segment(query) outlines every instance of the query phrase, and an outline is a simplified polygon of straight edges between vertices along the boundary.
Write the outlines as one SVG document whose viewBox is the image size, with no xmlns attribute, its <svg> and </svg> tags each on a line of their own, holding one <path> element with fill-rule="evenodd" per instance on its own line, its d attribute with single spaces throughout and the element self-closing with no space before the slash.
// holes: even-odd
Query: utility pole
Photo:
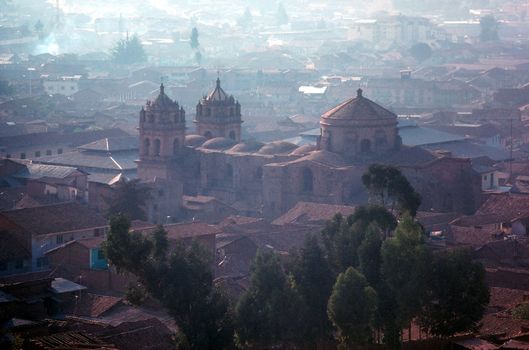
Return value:
<svg viewBox="0 0 529 350">
<path fill-rule="evenodd" d="M 510 177 L 511 185 L 513 182 L 513 178 L 512 180 L 513 173 L 512 169 L 513 155 L 513 120 L 514 119 L 510 118 Z"/>
</svg>

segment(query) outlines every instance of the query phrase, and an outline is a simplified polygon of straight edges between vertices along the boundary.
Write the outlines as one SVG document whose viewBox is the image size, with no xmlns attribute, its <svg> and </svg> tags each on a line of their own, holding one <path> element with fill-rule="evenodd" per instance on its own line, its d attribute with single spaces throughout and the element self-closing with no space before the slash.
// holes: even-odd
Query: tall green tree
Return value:
<svg viewBox="0 0 529 350">
<path fill-rule="evenodd" d="M 362 181 L 370 195 L 370 200 L 373 204 L 384 206 L 392 211 L 396 209 L 400 216 L 407 213 L 414 217 L 421 203 L 421 198 L 403 174 L 395 167 L 376 164 L 372 164 L 367 171 L 362 177 Z"/>
<path fill-rule="evenodd" d="M 358 207 L 354 214 L 345 219 L 340 213 L 327 223 L 322 233 L 323 242 L 325 247 L 328 258 L 336 274 L 344 271 L 349 267 L 358 267 L 358 249 L 364 240 L 366 232 L 371 225 L 378 227 L 379 231 L 384 232 L 386 235 L 396 227 L 396 221 L 392 214 L 388 212 L 385 208 L 378 206 Z"/>
<path fill-rule="evenodd" d="M 251 267 L 251 286 L 241 297 L 236 306 L 235 313 L 237 343 L 242 347 L 265 347 L 280 346 L 287 347 L 300 341 L 299 326 L 298 322 L 303 321 L 300 313 L 301 307 L 301 299 L 292 287 L 282 267 L 278 256 L 271 252 L 258 252 Z"/>
<path fill-rule="evenodd" d="M 410 216 L 405 216 L 398 225 L 394 237 L 387 238 L 383 243 L 381 252 L 382 256 L 382 262 L 381 269 L 383 282 L 388 290 L 387 296 L 395 299 L 387 302 L 396 305 L 396 310 L 391 310 L 391 315 L 396 316 L 394 328 L 400 330 L 410 326 L 413 319 L 419 315 L 424 301 L 426 297 L 426 287 L 428 271 L 428 263 L 431 258 L 430 250 L 426 247 L 422 230 L 419 224 L 413 221 Z"/>
<path fill-rule="evenodd" d="M 482 42 L 499 40 L 498 29 L 499 25 L 496 19 L 493 15 L 486 15 L 480 19 L 480 39 Z"/>
<path fill-rule="evenodd" d="M 147 294 L 160 302 L 179 327 L 178 347 L 184 349 L 223 349 L 229 346 L 233 339 L 233 329 L 227 301 L 213 285 L 213 275 L 211 269 L 211 258 L 206 250 L 196 242 L 190 245 L 177 241 L 169 254 L 161 254 L 168 249 L 166 233 L 160 226 L 152 235 L 146 237 L 139 233 L 129 233 L 130 222 L 127 216 L 121 214 L 110 218 L 110 231 L 103 246 L 104 252 L 111 265 L 115 266 L 120 271 L 125 271 L 133 274 L 137 277 L 139 285 Z"/>
<path fill-rule="evenodd" d="M 428 59 L 432 56 L 432 49 L 428 44 L 424 43 L 417 43 L 411 47 L 409 51 L 412 56 L 419 62 L 422 62 Z"/>
<path fill-rule="evenodd" d="M 116 44 L 112 50 L 111 53 L 112 60 L 116 63 L 121 64 L 130 64 L 146 62 L 147 60 L 147 55 L 140 40 L 137 35 L 135 35 L 130 38 L 120 40 Z"/>
<path fill-rule="evenodd" d="M 151 195 L 149 188 L 140 182 L 140 179 L 136 179 L 128 180 L 123 178 L 117 183 L 111 196 L 105 199 L 107 206 L 108 204 L 107 216 L 111 217 L 118 214 L 123 214 L 132 220 L 146 220 L 145 206 Z"/>
<path fill-rule="evenodd" d="M 376 288 L 379 286 L 382 260 L 381 253 L 382 242 L 381 231 L 377 225 L 370 225 L 368 228 L 364 239 L 358 248 L 359 266 L 359 270 L 366 278 L 370 285 Z"/>
<path fill-rule="evenodd" d="M 199 39 L 199 33 L 196 27 L 193 27 L 191 32 L 190 39 L 190 45 L 192 49 L 196 49 L 200 46 Z"/>
<path fill-rule="evenodd" d="M 283 3 L 279 3 L 278 8 L 276 14 L 276 21 L 277 25 L 281 25 L 288 24 L 289 20 L 289 18 Z"/>
<path fill-rule="evenodd" d="M 328 317 L 338 330 L 339 338 L 343 349 L 348 349 L 358 345 L 363 345 L 372 342 L 373 328 L 377 299 L 376 291 L 370 287 L 365 277 L 352 267 L 349 267 L 346 271 L 338 276 L 328 303 Z"/>
<path fill-rule="evenodd" d="M 303 246 L 295 256 L 292 265 L 291 272 L 294 283 L 294 288 L 299 294 L 302 300 L 304 307 L 304 316 L 302 325 L 303 333 L 303 340 L 305 345 L 322 343 L 332 339 L 332 326 L 327 317 L 327 305 L 332 289 L 335 280 L 334 275 L 316 236 L 309 236 L 305 241 Z"/>
<path fill-rule="evenodd" d="M 431 334 L 443 337 L 448 337 L 458 333 L 475 331 L 478 327 L 478 323 L 482 318 L 489 300 L 489 291 L 485 279 L 485 271 L 482 265 L 472 261 L 471 253 L 465 250 L 436 253 L 432 261 L 427 283 L 427 298 L 420 316 L 421 326 Z"/>
</svg>

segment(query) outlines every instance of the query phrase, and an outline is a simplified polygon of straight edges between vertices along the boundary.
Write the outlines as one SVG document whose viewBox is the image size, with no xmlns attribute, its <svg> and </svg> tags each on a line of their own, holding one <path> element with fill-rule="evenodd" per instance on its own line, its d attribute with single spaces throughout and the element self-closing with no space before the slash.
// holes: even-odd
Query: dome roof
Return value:
<svg viewBox="0 0 529 350">
<path fill-rule="evenodd" d="M 164 90 L 164 86 L 162 83 L 160 86 L 160 91 L 158 96 L 157 97 L 150 105 L 151 108 L 160 109 L 165 109 L 174 108 L 178 109 L 178 103 L 172 100 L 165 94 Z"/>
<path fill-rule="evenodd" d="M 227 138 L 218 137 L 209 140 L 205 142 L 202 146 L 202 148 L 212 150 L 224 150 L 230 148 L 235 145 L 236 142 L 234 140 Z"/>
<path fill-rule="evenodd" d="M 195 134 L 185 135 L 185 146 L 195 147 L 199 147 L 207 141 L 207 138 L 203 136 Z"/>
<path fill-rule="evenodd" d="M 229 150 L 230 152 L 245 153 L 251 153 L 256 152 L 261 149 L 264 145 L 264 144 L 258 141 L 254 140 L 248 140 L 237 144 Z"/>
<path fill-rule="evenodd" d="M 312 144 L 307 144 L 302 146 L 301 146 L 290 153 L 290 155 L 297 155 L 301 156 L 302 155 L 306 155 L 311 152 L 315 151 L 317 148 L 317 146 Z"/>
<path fill-rule="evenodd" d="M 288 142 L 282 141 L 276 141 L 274 142 L 268 143 L 263 146 L 257 153 L 266 155 L 283 154 L 288 154 L 292 152 L 293 150 L 297 148 L 297 145 Z"/>
<path fill-rule="evenodd" d="M 322 120 L 369 120 L 392 119 L 396 120 L 397 115 L 372 101 L 362 96 L 362 89 L 357 89 L 357 97 L 348 100 L 335 107 L 322 115 Z"/>
<path fill-rule="evenodd" d="M 216 86 L 214 90 L 206 97 L 206 100 L 209 101 L 222 102 L 230 100 L 230 96 L 221 88 L 220 84 L 220 80 L 218 77 L 216 81 Z"/>
</svg>

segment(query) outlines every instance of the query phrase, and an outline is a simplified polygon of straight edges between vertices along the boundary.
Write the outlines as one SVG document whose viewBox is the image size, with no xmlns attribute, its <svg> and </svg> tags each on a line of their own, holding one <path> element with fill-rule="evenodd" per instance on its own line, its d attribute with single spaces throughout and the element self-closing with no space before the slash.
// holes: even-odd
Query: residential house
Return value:
<svg viewBox="0 0 529 350">
<path fill-rule="evenodd" d="M 108 225 L 107 221 L 103 216 L 87 206 L 74 202 L 67 202 L 58 204 L 0 212 L 1 227 L 11 234 L 16 235 L 19 239 L 31 253 L 31 270 L 47 269 L 48 264 L 45 252 L 69 241 L 104 236 L 107 230 Z"/>
</svg>

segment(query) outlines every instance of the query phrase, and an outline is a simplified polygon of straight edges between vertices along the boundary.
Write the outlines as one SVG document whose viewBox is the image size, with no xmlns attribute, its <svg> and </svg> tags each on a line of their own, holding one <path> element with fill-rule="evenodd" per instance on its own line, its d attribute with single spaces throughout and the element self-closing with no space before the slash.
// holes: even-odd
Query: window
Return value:
<svg viewBox="0 0 529 350">
<path fill-rule="evenodd" d="M 371 142 L 369 139 L 365 139 L 361 141 L 360 148 L 361 153 L 370 153 L 371 151 Z"/>
<path fill-rule="evenodd" d="M 48 156 L 52 155 L 52 150 L 47 150 L 46 153 L 47 157 Z"/>
<path fill-rule="evenodd" d="M 258 180 L 262 179 L 263 175 L 263 169 L 264 168 L 260 167 L 256 170 L 254 178 Z"/>
<path fill-rule="evenodd" d="M 57 151 L 57 154 L 62 154 L 63 153 L 63 149 L 61 148 L 60 147 Z"/>
<path fill-rule="evenodd" d="M 72 91 L 76 89 L 72 86 L 71 87 L 70 89 L 72 90 Z"/>
<path fill-rule="evenodd" d="M 302 176 L 303 180 L 302 185 L 303 186 L 302 188 L 304 192 L 312 192 L 313 190 L 313 175 L 312 170 L 308 168 L 304 168 L 303 171 Z"/>
<path fill-rule="evenodd" d="M 207 139 L 211 139 L 212 137 L 212 133 L 209 131 L 207 131 L 204 133 L 204 137 Z"/>
<path fill-rule="evenodd" d="M 56 238 L 56 244 L 62 244 L 64 240 L 63 237 L 63 235 L 57 235 Z"/>
<path fill-rule="evenodd" d="M 158 192 L 159 197 L 163 197 L 164 196 L 164 192 L 163 189 L 160 189 Z"/>
<path fill-rule="evenodd" d="M 15 261 L 15 268 L 18 269 L 22 269 L 24 264 L 22 259 L 19 259 Z"/>
<path fill-rule="evenodd" d="M 35 157 L 40 157 L 41 156 L 41 152 L 40 151 L 36 151 L 35 153 Z"/>
<path fill-rule="evenodd" d="M 157 138 L 154 142 L 154 156 L 160 156 L 161 148 L 161 141 L 158 139 Z"/>
<path fill-rule="evenodd" d="M 21 153 L 20 155 L 20 159 L 26 159 L 26 153 Z"/>
<path fill-rule="evenodd" d="M 98 236 L 102 235 L 103 231 L 104 230 L 100 228 L 96 228 L 95 230 L 94 228 L 94 237 L 100 237 Z"/>
<path fill-rule="evenodd" d="M 235 136 L 236 136 L 234 131 L 230 131 L 229 136 L 230 139 L 235 140 Z"/>
<path fill-rule="evenodd" d="M 149 155 L 150 153 L 150 139 L 146 138 L 144 141 L 144 145 L 143 154 L 145 155 Z"/>
</svg>

